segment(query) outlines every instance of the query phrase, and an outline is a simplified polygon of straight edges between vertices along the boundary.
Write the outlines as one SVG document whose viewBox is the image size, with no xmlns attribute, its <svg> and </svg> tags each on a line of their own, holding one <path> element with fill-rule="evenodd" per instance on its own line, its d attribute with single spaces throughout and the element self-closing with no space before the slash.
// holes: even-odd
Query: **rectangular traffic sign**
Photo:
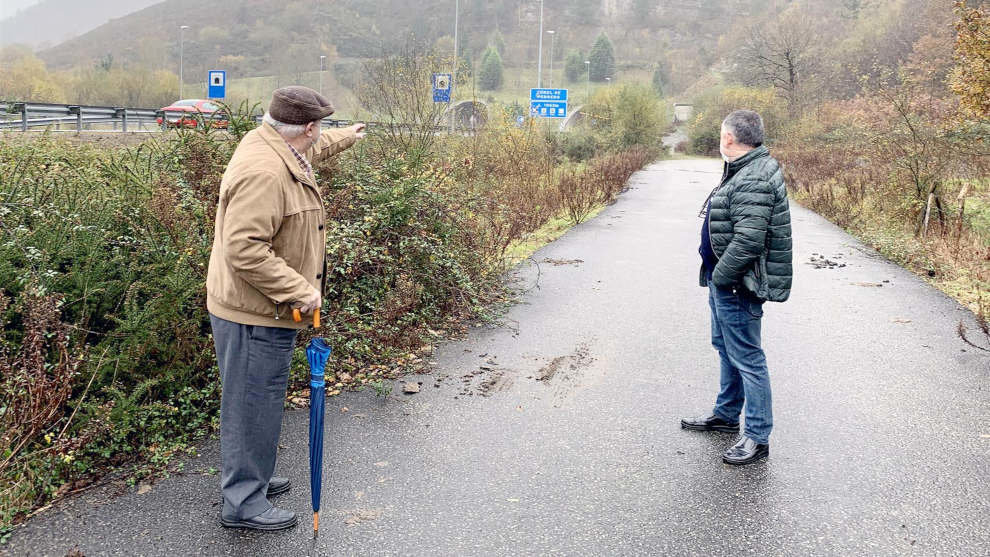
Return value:
<svg viewBox="0 0 990 557">
<path fill-rule="evenodd" d="M 568 101 L 568 89 L 531 88 L 531 101 Z"/>
<path fill-rule="evenodd" d="M 212 70 L 208 72 L 208 98 L 215 99 L 221 99 L 225 98 L 226 82 L 226 72 L 221 70 Z"/>
<path fill-rule="evenodd" d="M 563 118 L 567 117 L 567 89 L 556 89 L 534 88 L 531 91 L 530 115 L 534 117 Z"/>
<path fill-rule="evenodd" d="M 449 103 L 452 83 L 452 78 L 451 74 L 434 73 L 432 77 L 433 91 L 433 99 L 435 103 Z"/>
</svg>

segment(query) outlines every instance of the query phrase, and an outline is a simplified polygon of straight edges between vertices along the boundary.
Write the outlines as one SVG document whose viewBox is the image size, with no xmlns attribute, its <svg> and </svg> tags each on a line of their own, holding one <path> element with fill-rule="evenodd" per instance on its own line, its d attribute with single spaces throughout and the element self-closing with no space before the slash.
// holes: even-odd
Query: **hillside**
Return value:
<svg viewBox="0 0 990 557">
<path fill-rule="evenodd" d="M 290 78 L 319 68 L 319 56 L 328 56 L 328 77 L 346 83 L 352 81 L 360 60 L 415 43 L 419 47 L 452 44 L 453 27 L 452 0 L 426 0 L 414 3 L 396 0 L 343 0 L 331 3 L 312 0 L 219 0 L 205 4 L 195 0 L 168 0 L 144 10 L 110 22 L 86 34 L 40 53 L 50 68 L 61 69 L 89 65 L 109 55 L 120 64 L 136 63 L 178 72 L 179 26 L 189 25 L 184 41 L 186 82 L 193 82 L 212 68 L 226 69 L 231 80 L 245 77 L 278 75 Z M 631 0 L 546 1 L 544 29 L 556 31 L 553 56 L 560 69 L 569 49 L 581 49 L 586 53 L 597 34 L 604 30 L 614 42 L 619 70 L 634 68 L 650 71 L 659 63 L 666 63 L 675 89 L 684 89 L 713 63 L 720 35 L 733 16 L 764 10 L 765 2 L 754 0 L 724 0 L 671 2 Z M 507 67 L 536 67 L 539 3 L 531 0 L 465 0 L 461 2 L 459 37 L 461 53 L 472 61 L 500 34 L 505 46 L 503 58 Z M 550 34 L 544 36 L 545 63 L 549 64 Z"/>
<path fill-rule="evenodd" d="M 19 12 L 32 6 L 38 3 L 40 0 L 4 0 L 4 2 L 0 2 L 0 22 L 14 16 Z"/>
<path fill-rule="evenodd" d="M 23 44 L 36 48 L 43 48 L 47 45 L 56 45 L 71 38 L 85 33 L 112 20 L 145 8 L 162 0 L 89 0 L 82 2 L 75 0 L 44 0 L 34 5 L 29 6 L 0 21 L 0 46 L 11 44 Z"/>
</svg>

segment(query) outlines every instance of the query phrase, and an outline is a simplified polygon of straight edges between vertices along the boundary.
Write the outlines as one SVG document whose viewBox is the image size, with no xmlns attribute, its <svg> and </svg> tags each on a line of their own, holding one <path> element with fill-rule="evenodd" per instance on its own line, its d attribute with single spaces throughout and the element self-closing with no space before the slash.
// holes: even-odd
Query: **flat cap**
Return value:
<svg viewBox="0 0 990 557">
<path fill-rule="evenodd" d="M 275 90 L 268 111 L 271 117 L 280 122 L 288 124 L 302 125 L 311 122 L 322 119 L 334 113 L 335 109 L 329 100 L 315 90 L 302 86 L 289 86 Z"/>
</svg>

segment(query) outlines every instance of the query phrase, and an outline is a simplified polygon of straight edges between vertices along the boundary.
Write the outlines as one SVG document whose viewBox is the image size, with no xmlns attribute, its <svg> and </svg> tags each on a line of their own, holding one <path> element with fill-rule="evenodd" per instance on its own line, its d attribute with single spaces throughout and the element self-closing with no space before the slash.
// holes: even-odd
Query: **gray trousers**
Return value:
<svg viewBox="0 0 990 557">
<path fill-rule="evenodd" d="M 268 510 L 272 505 L 267 498 L 267 488 L 274 471 L 289 372 L 297 331 L 290 329 L 244 325 L 224 320 L 210 315 L 222 385 L 221 412 L 220 418 L 222 513 L 224 518 L 234 520 L 249 519 Z"/>
</svg>

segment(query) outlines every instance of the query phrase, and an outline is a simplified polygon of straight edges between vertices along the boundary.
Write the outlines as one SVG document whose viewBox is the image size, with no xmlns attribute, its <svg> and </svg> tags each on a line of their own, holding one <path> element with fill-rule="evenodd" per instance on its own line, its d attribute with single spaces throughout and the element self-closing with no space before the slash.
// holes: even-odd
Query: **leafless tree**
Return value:
<svg viewBox="0 0 990 557">
<path fill-rule="evenodd" d="M 425 152 L 432 146 L 447 104 L 433 102 L 431 82 L 433 72 L 441 72 L 442 61 L 435 57 L 408 49 L 400 54 L 384 54 L 378 59 L 366 62 L 364 66 L 364 77 L 358 89 L 358 100 L 371 114 L 373 120 L 381 123 L 380 132 L 390 144 L 405 152 Z"/>
<path fill-rule="evenodd" d="M 750 26 L 745 34 L 735 57 L 736 71 L 746 85 L 772 87 L 776 89 L 793 109 L 799 102 L 816 63 L 815 49 L 817 42 L 818 30 L 813 20 L 795 13 L 786 15 L 769 23 Z"/>
</svg>

